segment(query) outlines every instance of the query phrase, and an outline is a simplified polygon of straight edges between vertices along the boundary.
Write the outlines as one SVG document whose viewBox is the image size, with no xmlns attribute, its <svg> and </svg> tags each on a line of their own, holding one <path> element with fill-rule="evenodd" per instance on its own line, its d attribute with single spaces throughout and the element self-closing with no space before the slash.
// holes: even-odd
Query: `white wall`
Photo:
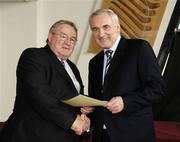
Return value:
<svg viewBox="0 0 180 142">
<path fill-rule="evenodd" d="M 2 100 L 1 95 L 2 93 L 1 89 L 2 91 L 2 73 L 0 70 L 0 118 L 2 115 L 2 107 L 1 103 L 2 105 Z M 2 51 L 1 53 L 2 47 L 2 42 L 0 42 L 0 69 L 1 71 L 2 63 Z M 1 27 L 2 16 L 2 12 L 0 12 L 0 27 Z M 0 39 L 3 39 L 2 38 L 2 29 L 0 28 Z M 0 40 L 0 41 L 1 41 L 2 40 Z"/>
<path fill-rule="evenodd" d="M 36 29 L 37 31 L 36 24 L 36 8 L 36 3 L 32 2 L 33 3 L 0 3 L 0 11 L 1 15 L 0 28 L 1 32 L 0 45 L 0 60 L 1 64 L 0 69 L 1 78 L 0 83 L 1 87 L 0 94 L 0 121 L 2 121 L 6 120 L 9 115 L 12 111 L 16 90 L 15 92 L 16 78 L 16 65 L 20 54 L 23 49 L 30 46 L 35 46 L 36 44 Z"/>
<path fill-rule="evenodd" d="M 71 60 L 75 62 L 79 68 L 84 82 L 85 88 L 85 93 L 87 93 L 87 89 L 88 83 L 87 84 L 88 70 L 88 62 L 94 55 L 87 52 L 89 44 L 90 33 L 88 25 L 88 17 L 91 12 L 101 6 L 102 0 L 36 0 L 38 1 L 11 3 L 0 3 L 0 121 L 4 121 L 8 118 L 12 111 L 14 103 L 14 99 L 16 94 L 16 66 L 20 55 L 22 51 L 26 48 L 34 46 L 39 47 L 44 46 L 47 36 L 48 31 L 51 25 L 56 21 L 60 19 L 68 19 L 73 21 L 76 23 L 79 30 L 79 35 L 77 45 L 75 50 L 72 56 L 71 55 Z M 167 8 L 168 11 L 163 18 L 164 20 L 161 25 L 161 33 L 158 33 L 160 37 L 156 41 L 154 48 L 156 53 L 157 54 L 165 32 L 168 23 L 165 19 L 170 17 L 174 4 L 177 0 L 169 0 L 169 4 Z"/>
</svg>

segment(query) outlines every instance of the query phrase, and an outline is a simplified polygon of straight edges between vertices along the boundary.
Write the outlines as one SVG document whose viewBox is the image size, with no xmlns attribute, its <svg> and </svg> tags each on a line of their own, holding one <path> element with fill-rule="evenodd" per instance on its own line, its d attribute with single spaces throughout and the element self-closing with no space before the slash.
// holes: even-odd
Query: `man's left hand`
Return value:
<svg viewBox="0 0 180 142">
<path fill-rule="evenodd" d="M 105 107 L 110 111 L 113 113 L 117 113 L 121 112 L 124 108 L 124 104 L 123 100 L 121 96 L 118 96 L 114 97 L 107 103 Z"/>
</svg>

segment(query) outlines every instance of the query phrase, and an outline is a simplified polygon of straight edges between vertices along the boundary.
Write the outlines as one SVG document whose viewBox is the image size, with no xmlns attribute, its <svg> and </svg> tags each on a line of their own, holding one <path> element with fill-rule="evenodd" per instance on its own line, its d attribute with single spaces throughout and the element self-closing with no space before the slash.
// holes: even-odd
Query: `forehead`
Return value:
<svg viewBox="0 0 180 142">
<path fill-rule="evenodd" d="M 98 26 L 107 25 L 111 25 L 113 23 L 112 20 L 111 16 L 107 13 L 103 12 L 105 13 L 101 13 L 92 17 L 90 21 L 90 25 L 93 26 Z"/>
<path fill-rule="evenodd" d="M 56 29 L 56 32 L 62 32 L 66 34 L 76 35 L 76 31 L 75 31 L 74 27 L 70 26 L 72 25 L 64 24 L 59 25 Z"/>
</svg>

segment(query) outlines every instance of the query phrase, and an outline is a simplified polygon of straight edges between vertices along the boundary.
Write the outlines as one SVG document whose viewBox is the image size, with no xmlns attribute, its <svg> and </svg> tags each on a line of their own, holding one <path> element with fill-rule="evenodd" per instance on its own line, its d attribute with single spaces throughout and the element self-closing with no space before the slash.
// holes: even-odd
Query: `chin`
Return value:
<svg viewBox="0 0 180 142">
<path fill-rule="evenodd" d="M 112 46 L 110 45 L 112 44 L 102 43 L 98 45 L 102 48 L 110 48 Z"/>
<path fill-rule="evenodd" d="M 99 46 L 104 49 L 106 49 L 110 48 L 110 46 L 104 45 Z"/>
</svg>

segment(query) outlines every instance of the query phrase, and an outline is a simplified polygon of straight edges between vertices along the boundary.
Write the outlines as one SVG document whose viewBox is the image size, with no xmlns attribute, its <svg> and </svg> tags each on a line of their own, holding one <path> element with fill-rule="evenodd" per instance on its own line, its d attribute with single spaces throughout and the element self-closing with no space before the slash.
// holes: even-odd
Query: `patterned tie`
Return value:
<svg viewBox="0 0 180 142">
<path fill-rule="evenodd" d="M 112 55 L 113 51 L 111 50 L 107 50 L 105 53 L 105 54 L 107 57 L 105 69 L 105 76 L 107 72 L 110 64 L 111 58 L 112 60 Z"/>
<path fill-rule="evenodd" d="M 64 67 L 65 67 L 65 64 L 63 59 L 60 59 L 61 62 Z"/>
</svg>

